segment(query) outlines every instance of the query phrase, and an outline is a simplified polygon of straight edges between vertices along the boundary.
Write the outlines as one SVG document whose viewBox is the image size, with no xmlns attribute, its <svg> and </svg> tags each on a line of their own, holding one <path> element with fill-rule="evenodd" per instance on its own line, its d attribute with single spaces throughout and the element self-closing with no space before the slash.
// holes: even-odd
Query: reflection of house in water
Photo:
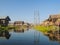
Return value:
<svg viewBox="0 0 60 45">
<path fill-rule="evenodd" d="M 60 34 L 53 35 L 55 34 L 51 34 L 48 36 L 51 41 L 59 41 L 60 43 Z"/>
<path fill-rule="evenodd" d="M 49 31 L 48 34 L 44 34 L 47 36 L 48 36 L 51 41 L 59 41 L 60 43 L 60 32 L 58 30 L 56 31 L 52 32 L 54 31 Z"/>
<path fill-rule="evenodd" d="M 48 19 L 47 19 L 41 24 L 44 25 L 60 25 L 60 14 L 55 14 L 57 15 L 50 15 Z"/>
<path fill-rule="evenodd" d="M 0 31 L 0 37 L 6 37 L 4 38 L 9 39 L 11 35 L 9 33 L 6 29 L 5 31 Z"/>
<path fill-rule="evenodd" d="M 3 26 L 8 26 L 8 24 L 11 19 L 10 20 L 9 16 L 3 16 L 5 17 L 0 17 L 0 25 Z"/>
</svg>

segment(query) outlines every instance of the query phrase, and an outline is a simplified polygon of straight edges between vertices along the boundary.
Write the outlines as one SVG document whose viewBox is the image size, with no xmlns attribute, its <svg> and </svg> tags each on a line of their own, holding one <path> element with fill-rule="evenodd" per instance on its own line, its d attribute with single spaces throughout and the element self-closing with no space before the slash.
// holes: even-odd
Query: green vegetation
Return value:
<svg viewBox="0 0 60 45">
<path fill-rule="evenodd" d="M 39 26 L 34 26 L 34 29 L 42 32 L 47 32 L 51 30 L 55 30 L 53 31 L 57 30 L 57 27 L 55 26 L 41 26 L 37 25 Z"/>
<path fill-rule="evenodd" d="M 4 30 L 14 29 L 14 27 L 6 26 L 0 26 L 0 31 L 6 31 Z"/>
</svg>

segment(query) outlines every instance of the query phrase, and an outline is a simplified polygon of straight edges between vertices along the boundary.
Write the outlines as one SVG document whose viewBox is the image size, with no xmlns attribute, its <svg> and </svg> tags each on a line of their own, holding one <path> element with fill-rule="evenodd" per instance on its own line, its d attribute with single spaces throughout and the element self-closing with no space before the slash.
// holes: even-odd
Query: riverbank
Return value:
<svg viewBox="0 0 60 45">
<path fill-rule="evenodd" d="M 44 33 L 49 31 L 52 30 L 53 31 L 58 30 L 59 27 L 57 26 L 41 26 L 37 25 L 39 26 L 34 26 L 33 29 L 35 29 Z"/>
</svg>

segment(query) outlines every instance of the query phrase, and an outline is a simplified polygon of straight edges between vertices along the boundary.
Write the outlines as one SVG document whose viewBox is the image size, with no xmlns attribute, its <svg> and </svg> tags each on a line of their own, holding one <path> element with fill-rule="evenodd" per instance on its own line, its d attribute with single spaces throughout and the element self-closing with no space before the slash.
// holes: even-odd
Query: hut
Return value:
<svg viewBox="0 0 60 45">
<path fill-rule="evenodd" d="M 60 25 L 60 14 L 56 14 L 54 15 L 50 15 L 48 19 L 46 19 L 43 23 L 43 25 Z"/>
<path fill-rule="evenodd" d="M 12 20 L 8 17 L 10 16 L 2 16 L 4 17 L 0 16 L 0 25 L 3 26 L 8 26 L 9 21 L 10 21 Z"/>
<path fill-rule="evenodd" d="M 15 21 L 14 24 L 14 26 L 22 26 L 24 23 L 24 21 Z"/>
</svg>

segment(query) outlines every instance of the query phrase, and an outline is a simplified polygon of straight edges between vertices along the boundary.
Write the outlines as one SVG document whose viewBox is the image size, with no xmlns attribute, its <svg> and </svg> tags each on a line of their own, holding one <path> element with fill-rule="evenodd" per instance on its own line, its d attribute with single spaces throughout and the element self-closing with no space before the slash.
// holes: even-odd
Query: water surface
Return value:
<svg viewBox="0 0 60 45">
<path fill-rule="evenodd" d="M 50 40 L 48 36 L 46 36 L 42 33 L 38 31 L 34 30 L 30 30 L 32 29 L 22 32 L 10 32 L 11 35 L 9 39 L 7 39 L 4 37 L 0 37 L 0 45 L 60 45 L 60 42 L 56 41 L 54 41 Z M 37 42 L 35 41 L 38 40 Z"/>
</svg>

